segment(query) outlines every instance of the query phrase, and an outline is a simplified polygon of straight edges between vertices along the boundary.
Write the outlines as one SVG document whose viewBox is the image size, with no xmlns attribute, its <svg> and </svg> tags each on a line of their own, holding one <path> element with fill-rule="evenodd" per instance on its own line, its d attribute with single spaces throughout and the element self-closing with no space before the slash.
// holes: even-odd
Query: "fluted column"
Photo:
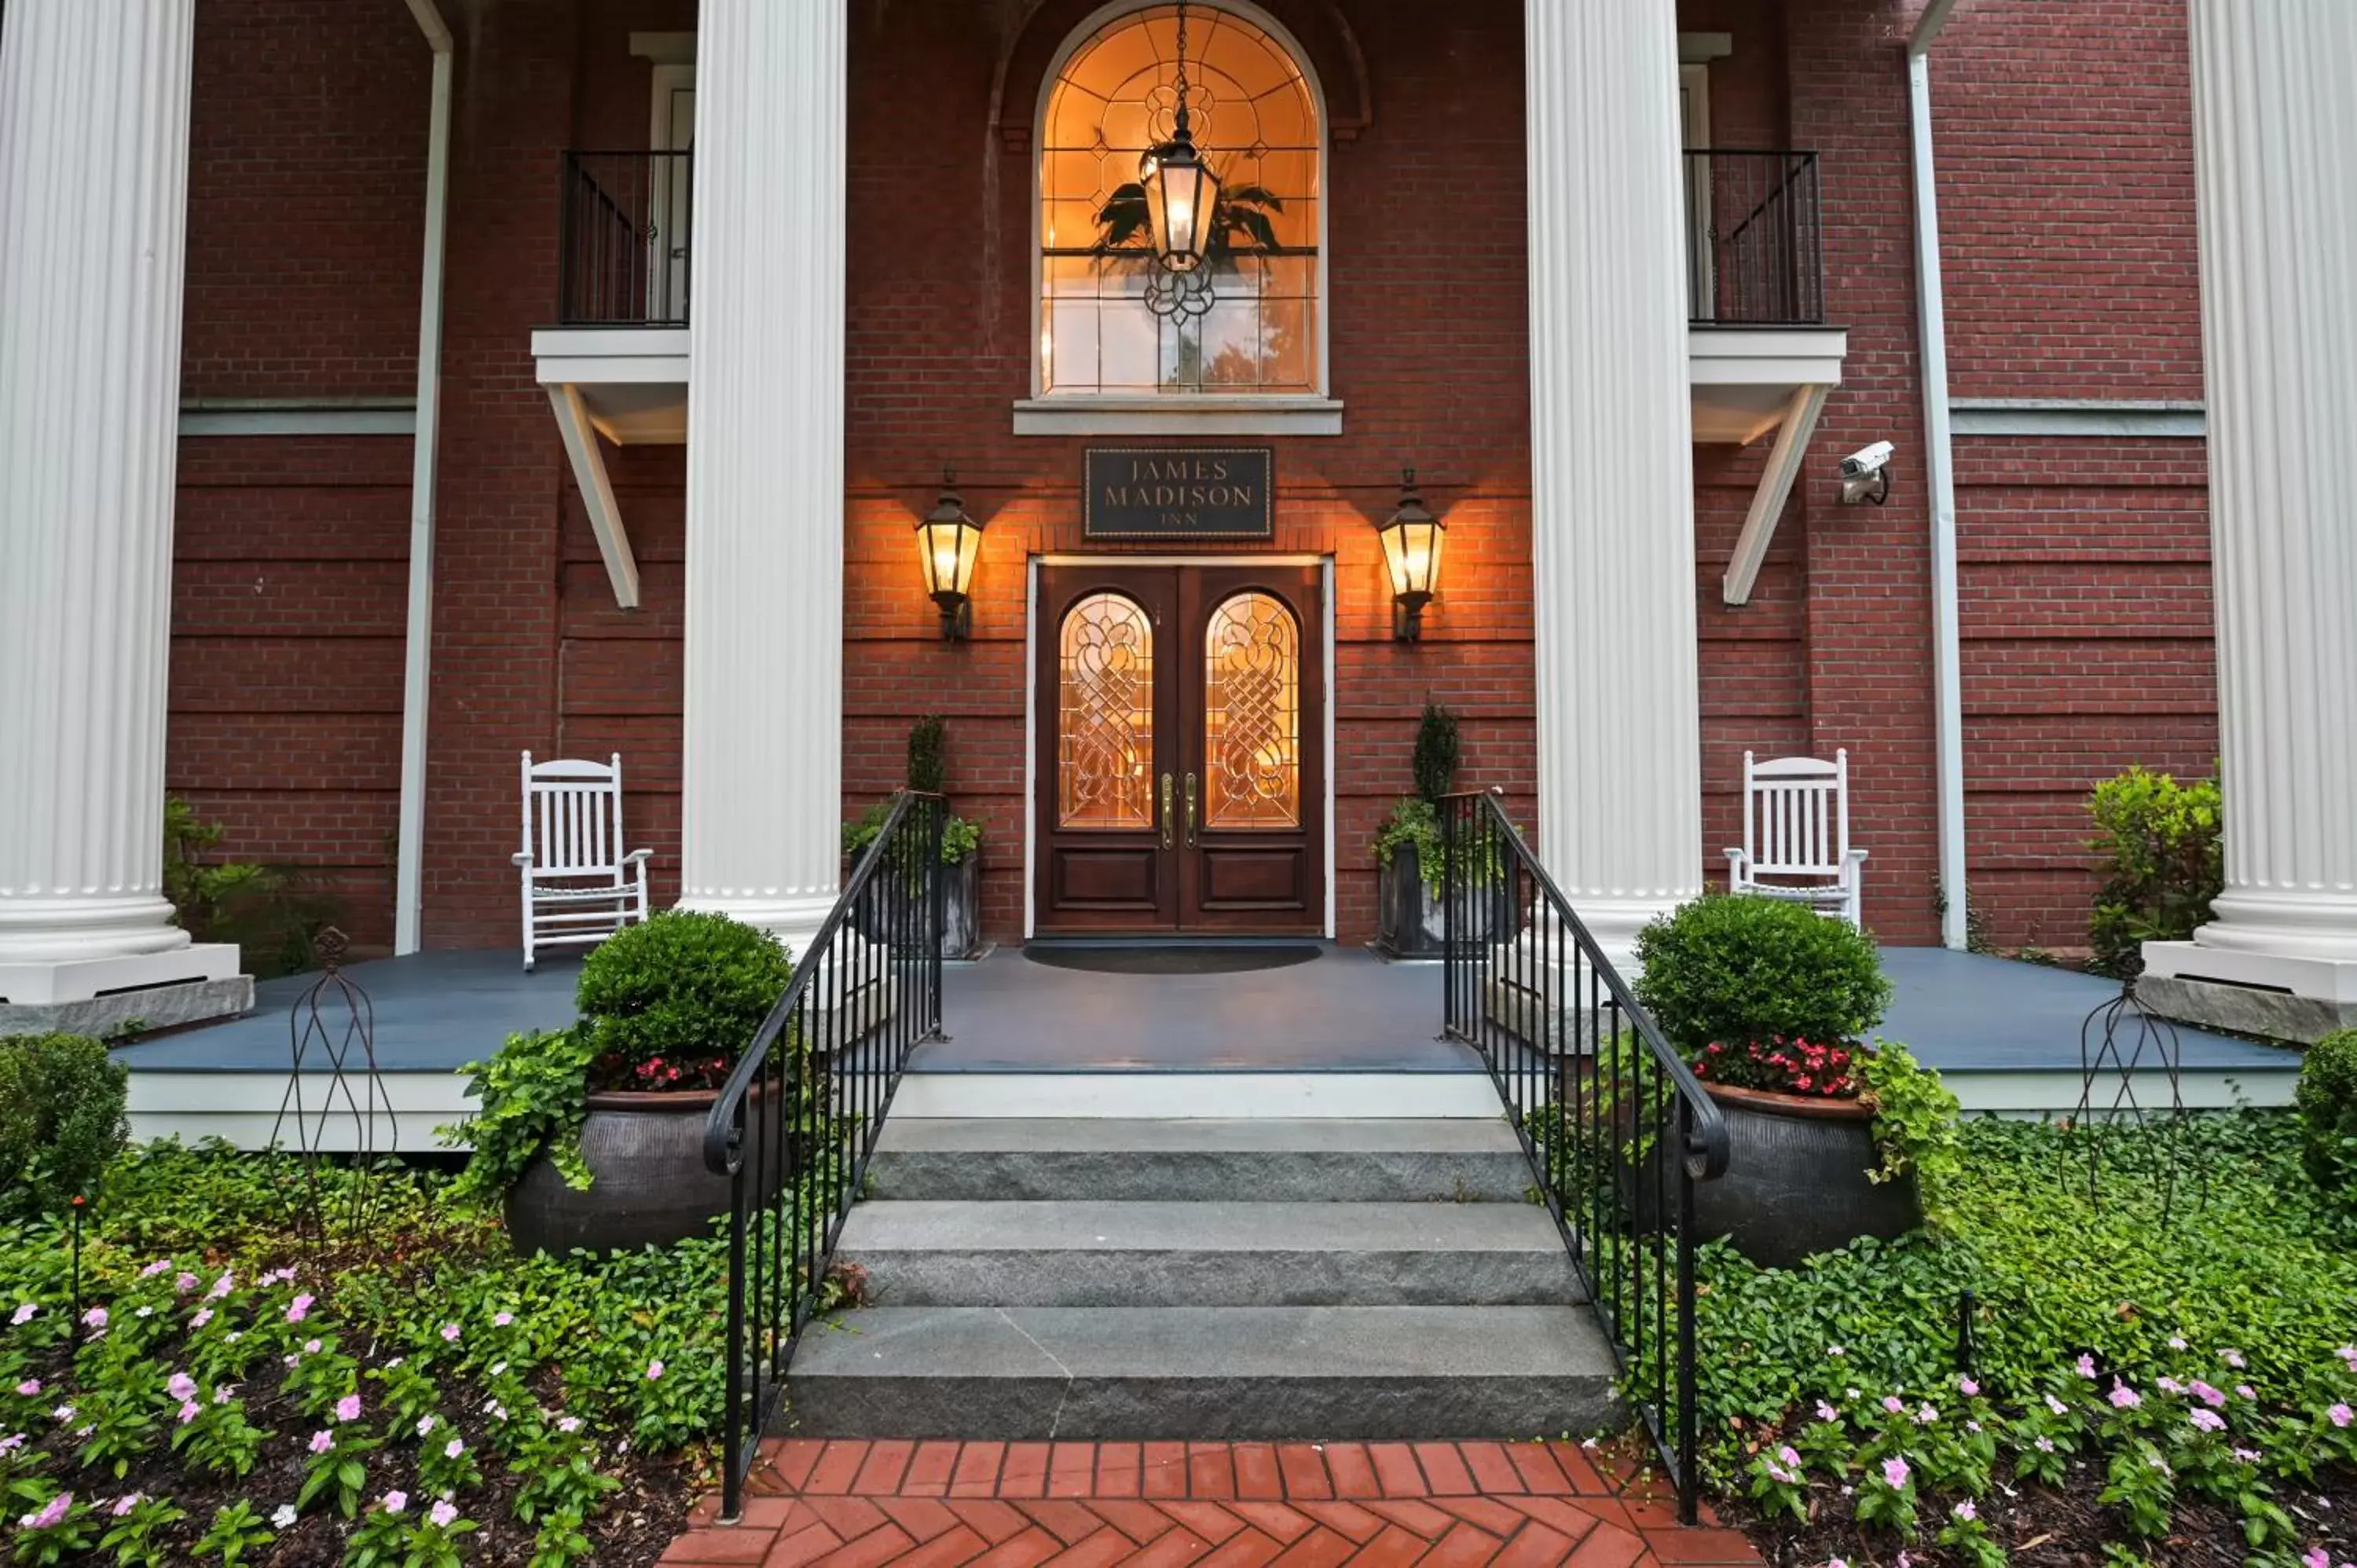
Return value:
<svg viewBox="0 0 2357 1568">
<path fill-rule="evenodd" d="M 0 999 L 19 1005 L 76 1002 L 103 991 L 234 975 L 236 949 L 192 947 L 160 893 L 170 585 L 180 348 L 193 0 L 11 0 L 0 41 Z"/>
<path fill-rule="evenodd" d="M 1674 0 L 1527 0 L 1525 10 L 1533 505 L 1540 854 L 1584 920 L 1609 950 L 1622 957 L 1640 925 L 1702 890 L 1697 671 L 1688 377 L 1676 88 L 1678 62 Z"/>
<path fill-rule="evenodd" d="M 2357 1021 L 2357 510 L 2342 457 L 2357 421 L 2357 299 L 2350 289 L 2357 231 L 2357 7 L 2346 0 L 2194 0 L 2190 6 L 2198 212 L 2208 412 L 2226 888 L 2192 944 L 2152 944 L 2154 974 L 2284 987 L 2298 997 L 2338 1004 L 2343 1021 Z"/>
<path fill-rule="evenodd" d="M 844 494 L 847 0 L 702 0 L 699 21 L 694 194 L 696 217 L 687 484 L 683 904 L 729 914 L 780 932 L 800 952 L 835 899 L 840 867 Z"/>
</svg>

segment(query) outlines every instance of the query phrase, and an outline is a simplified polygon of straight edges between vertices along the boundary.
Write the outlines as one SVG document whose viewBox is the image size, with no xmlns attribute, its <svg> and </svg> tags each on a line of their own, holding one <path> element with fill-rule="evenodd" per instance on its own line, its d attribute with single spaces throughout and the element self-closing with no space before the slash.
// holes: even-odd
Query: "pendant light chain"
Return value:
<svg viewBox="0 0 2357 1568">
<path fill-rule="evenodd" d="M 1189 81 L 1187 73 L 1187 53 L 1188 29 L 1187 0 L 1177 0 L 1177 73 L 1175 84 L 1177 125 L 1183 127 L 1187 125 Z"/>
</svg>

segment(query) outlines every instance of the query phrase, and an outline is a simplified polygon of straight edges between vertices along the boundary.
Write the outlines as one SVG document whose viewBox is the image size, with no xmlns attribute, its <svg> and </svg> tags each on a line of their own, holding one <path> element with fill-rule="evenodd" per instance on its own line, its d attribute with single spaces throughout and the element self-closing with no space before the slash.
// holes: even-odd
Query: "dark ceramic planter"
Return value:
<svg viewBox="0 0 2357 1568">
<path fill-rule="evenodd" d="M 1387 956 L 1399 959 L 1437 960 L 1446 957 L 1446 913 L 1443 901 L 1434 896 L 1423 878 L 1419 851 L 1414 843 L 1402 843 L 1394 849 L 1392 864 L 1378 870 L 1378 949 Z M 1510 886 L 1502 880 L 1487 887 L 1460 889 L 1456 899 L 1459 940 L 1483 945 L 1506 940 L 1513 934 L 1513 915 Z"/>
<path fill-rule="evenodd" d="M 911 907 L 925 895 L 891 875 L 888 868 L 880 868 L 877 877 L 868 885 L 866 894 L 847 914 L 848 924 L 860 934 L 878 943 L 892 939 L 896 932 L 905 932 L 897 944 L 904 956 L 914 955 L 922 946 L 914 937 L 921 929 L 921 915 Z M 975 950 L 980 940 L 979 854 L 969 854 L 965 859 L 942 868 L 942 895 L 940 922 L 942 956 L 951 959 L 964 958 Z"/>
<path fill-rule="evenodd" d="M 1854 1100 L 1827 1100 L 1714 1086 L 1706 1090 L 1727 1121 L 1731 1155 L 1726 1176 L 1695 1187 L 1696 1236 L 1706 1240 L 1726 1235 L 1744 1256 L 1765 1267 L 1793 1268 L 1814 1253 L 1838 1249 L 1861 1237 L 1896 1238 L 1921 1226 L 1924 1217 L 1911 1171 L 1892 1183 L 1872 1183 L 1867 1174 L 1877 1166 L 1871 1105 Z"/>
<path fill-rule="evenodd" d="M 688 1090 L 664 1093 L 613 1091 L 590 1093 L 580 1137 L 582 1153 L 594 1178 L 588 1190 L 573 1190 L 545 1154 L 535 1159 L 505 1197 L 505 1219 L 511 1240 L 519 1251 L 541 1251 L 561 1256 L 579 1249 L 601 1254 L 666 1244 L 710 1232 L 712 1219 L 731 1208 L 731 1179 L 708 1171 L 704 1159 L 704 1133 L 717 1091 Z"/>
</svg>

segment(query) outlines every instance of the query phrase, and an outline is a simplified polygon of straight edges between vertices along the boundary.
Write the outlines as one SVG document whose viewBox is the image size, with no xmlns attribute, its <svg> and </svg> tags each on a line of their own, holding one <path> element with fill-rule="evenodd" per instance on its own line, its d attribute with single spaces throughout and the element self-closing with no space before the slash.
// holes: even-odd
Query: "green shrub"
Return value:
<svg viewBox="0 0 2357 1568">
<path fill-rule="evenodd" d="M 1458 718 L 1452 711 L 1427 699 L 1421 717 L 1415 746 L 1413 766 L 1418 796 L 1426 802 L 1436 803 L 1450 791 L 1462 761 Z"/>
<path fill-rule="evenodd" d="M 318 931 L 340 918 L 340 901 L 308 887 L 297 873 L 286 867 L 242 862 L 213 862 L 204 858 L 223 835 L 220 825 L 200 821 L 187 801 L 172 796 L 166 800 L 162 892 L 175 908 L 177 922 L 197 940 L 238 945 L 243 968 L 263 978 L 316 968 L 314 941 Z"/>
<path fill-rule="evenodd" d="M 1827 1044 L 1859 1039 L 1879 1022 L 1892 993 L 1871 938 L 1846 922 L 1825 918 L 1799 904 L 1753 896 L 1713 896 L 1689 902 L 1648 926 L 1637 935 L 1636 954 L 1643 969 L 1634 991 L 1674 1047 L 1690 1058 L 1716 1041 L 1730 1047 L 1777 1038 Z"/>
<path fill-rule="evenodd" d="M 844 825 L 842 832 L 845 858 L 854 865 L 880 833 L 895 802 L 887 800 L 871 805 L 860 817 Z M 943 865 L 955 865 L 977 852 L 981 836 L 978 825 L 952 813 L 944 820 L 941 858 Z"/>
<path fill-rule="evenodd" d="M 0 1220 L 59 1213 L 76 1195 L 96 1197 L 107 1164 L 127 1144 L 126 1069 L 112 1060 L 102 1042 L 82 1036 L 53 1033 L 0 1038 Z"/>
<path fill-rule="evenodd" d="M 592 951 L 584 962 L 576 1001 L 591 1049 L 590 1088 L 678 1090 L 718 1087 L 792 976 L 791 956 L 772 935 L 722 915 L 673 909 L 619 932 Z"/>
<path fill-rule="evenodd" d="M 909 789 L 921 792 L 939 794 L 946 791 L 945 723 L 940 715 L 927 715 L 919 719 L 909 732 L 907 748 L 907 781 Z"/>
<path fill-rule="evenodd" d="M 2104 881 L 2095 897 L 2090 931 L 2095 966 L 2126 979 L 2142 971 L 2141 945 L 2147 940 L 2183 940 L 2211 918 L 2212 903 L 2222 888 L 2222 800 L 2217 784 L 2205 781 L 2181 785 L 2169 775 L 2135 768 L 2097 786 L 2088 802 L 2097 834 L 2089 846 L 2104 858 Z"/>
<path fill-rule="evenodd" d="M 2328 1203 L 2347 1216 L 2357 1217 L 2357 1027 L 2332 1032 L 2307 1051 L 2294 1100 L 2301 1121 L 2303 1165 Z"/>
</svg>

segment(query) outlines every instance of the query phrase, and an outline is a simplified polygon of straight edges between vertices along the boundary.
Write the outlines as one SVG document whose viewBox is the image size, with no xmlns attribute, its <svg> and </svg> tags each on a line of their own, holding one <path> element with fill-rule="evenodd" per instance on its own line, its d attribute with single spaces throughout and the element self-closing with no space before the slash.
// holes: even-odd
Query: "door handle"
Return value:
<svg viewBox="0 0 2357 1568">
<path fill-rule="evenodd" d="M 1173 776 L 1166 771 L 1161 777 L 1161 847 L 1167 851 L 1173 847 Z"/>
<path fill-rule="evenodd" d="M 1188 772 L 1185 781 L 1186 844 L 1190 849 L 1197 846 L 1197 814 L 1198 794 L 1197 776 L 1192 772 Z"/>
</svg>

